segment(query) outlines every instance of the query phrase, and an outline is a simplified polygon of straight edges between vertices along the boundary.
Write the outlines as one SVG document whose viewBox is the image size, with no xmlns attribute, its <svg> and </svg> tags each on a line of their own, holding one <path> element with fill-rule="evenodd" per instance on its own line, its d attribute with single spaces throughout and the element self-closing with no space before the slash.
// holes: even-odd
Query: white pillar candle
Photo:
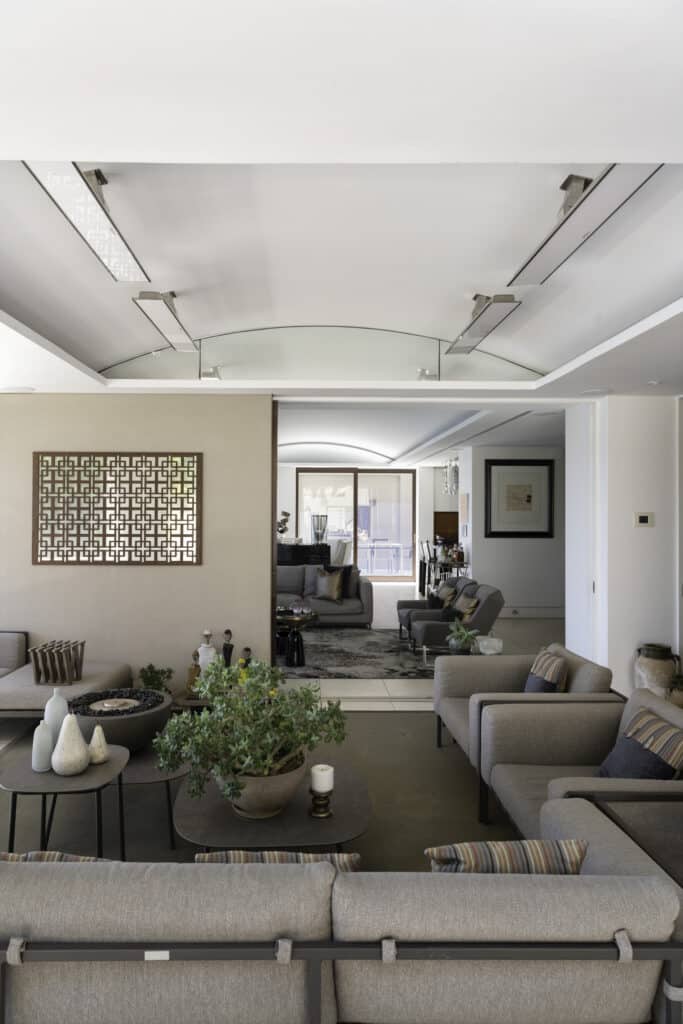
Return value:
<svg viewBox="0 0 683 1024">
<path fill-rule="evenodd" d="M 317 764 L 312 766 L 311 771 L 311 788 L 314 793 L 327 793 L 332 791 L 334 786 L 334 770 L 333 766 L 325 764 Z"/>
</svg>

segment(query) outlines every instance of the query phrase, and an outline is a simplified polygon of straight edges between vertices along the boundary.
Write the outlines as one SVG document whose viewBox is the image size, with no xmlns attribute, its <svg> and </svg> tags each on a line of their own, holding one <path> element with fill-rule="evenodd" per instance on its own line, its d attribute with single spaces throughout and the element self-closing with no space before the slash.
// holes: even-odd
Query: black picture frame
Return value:
<svg viewBox="0 0 683 1024">
<path fill-rule="evenodd" d="M 485 464 L 485 538 L 554 538 L 554 474 L 555 464 L 553 459 L 486 459 Z M 538 530 L 502 530 L 493 528 L 494 488 L 495 486 L 493 468 L 510 467 L 518 468 L 527 466 L 536 469 L 545 468 L 547 475 L 547 489 L 546 528 Z"/>
</svg>

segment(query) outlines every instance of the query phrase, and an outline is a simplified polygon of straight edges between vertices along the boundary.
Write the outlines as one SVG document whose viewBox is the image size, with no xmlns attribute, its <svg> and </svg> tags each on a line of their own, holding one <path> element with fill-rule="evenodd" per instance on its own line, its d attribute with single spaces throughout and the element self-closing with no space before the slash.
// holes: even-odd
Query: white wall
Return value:
<svg viewBox="0 0 683 1024">
<path fill-rule="evenodd" d="M 561 617 L 564 613 L 564 452 L 562 448 L 529 446 L 523 447 L 472 447 L 472 477 L 470 511 L 471 574 L 478 582 L 493 585 L 500 589 L 505 600 L 502 616 L 539 617 Z M 485 463 L 486 459 L 555 459 L 554 488 L 554 536 L 550 538 L 485 538 Z"/>
<path fill-rule="evenodd" d="M 565 412 L 565 564 L 567 568 L 565 586 L 565 643 L 569 649 L 590 659 L 594 659 L 596 651 L 596 630 L 594 582 L 596 576 L 595 555 L 596 499 L 595 477 L 596 465 L 595 407 L 593 402 L 570 406 Z"/>
<path fill-rule="evenodd" d="M 0 528 L 0 622 L 3 628 L 29 629 L 32 643 L 59 638 L 86 639 L 86 657 L 130 663 L 135 670 L 149 662 L 175 668 L 175 687 L 184 688 L 187 668 L 204 627 L 219 635 L 228 626 L 233 629 L 236 646 L 250 645 L 258 658 L 270 657 L 270 611 L 272 538 L 271 517 L 271 402 L 268 396 L 7 396 L 0 397 L 0 474 L 4 497 Z M 32 452 L 41 450 L 72 451 L 199 451 L 203 453 L 203 564 L 196 566 L 32 566 Z"/>
<path fill-rule="evenodd" d="M 459 528 L 460 542 L 465 554 L 465 561 L 471 564 L 472 558 L 472 493 L 473 471 L 473 448 L 469 447 L 461 451 L 459 455 L 459 500 L 461 495 L 469 495 L 469 513 L 467 519 L 459 518 Z"/>
<path fill-rule="evenodd" d="M 426 540 L 433 542 L 434 522 L 433 516 L 434 512 L 434 480 L 436 473 L 433 467 L 418 467 L 416 474 L 416 503 L 417 513 L 416 538 L 418 542 Z"/>
<path fill-rule="evenodd" d="M 680 527 L 675 523 L 678 495 L 677 403 L 675 399 L 611 396 L 597 402 L 597 603 L 597 658 L 614 672 L 614 687 L 625 694 L 633 689 L 633 666 L 637 647 L 645 641 L 676 644 L 678 596 L 677 536 Z M 653 528 L 635 528 L 635 513 L 654 514 Z"/>
</svg>

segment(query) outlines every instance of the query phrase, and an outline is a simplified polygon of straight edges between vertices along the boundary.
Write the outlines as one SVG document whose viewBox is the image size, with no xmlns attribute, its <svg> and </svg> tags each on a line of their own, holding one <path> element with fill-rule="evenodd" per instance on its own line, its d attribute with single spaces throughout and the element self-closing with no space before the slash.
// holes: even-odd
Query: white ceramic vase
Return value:
<svg viewBox="0 0 683 1024">
<path fill-rule="evenodd" d="M 217 657 L 217 652 L 215 647 L 208 643 L 202 643 L 198 648 L 198 660 L 201 674 Z"/>
<path fill-rule="evenodd" d="M 98 724 L 95 727 L 88 747 L 90 764 L 102 764 L 109 760 L 109 751 L 102 725 Z"/>
<path fill-rule="evenodd" d="M 53 688 L 53 694 L 46 704 L 44 715 L 44 720 L 51 731 L 53 749 L 57 741 L 63 722 L 68 713 L 68 704 L 58 688 Z"/>
<path fill-rule="evenodd" d="M 62 724 L 58 739 L 52 754 L 51 763 L 53 771 L 58 775 L 67 776 L 79 774 L 86 770 L 90 761 L 89 751 L 80 729 L 76 716 L 68 713 Z"/>
<path fill-rule="evenodd" d="M 53 742 L 51 729 L 43 719 L 34 731 L 33 735 L 32 756 L 32 770 L 35 772 L 46 772 L 51 770 L 51 757 L 53 750 Z"/>
</svg>

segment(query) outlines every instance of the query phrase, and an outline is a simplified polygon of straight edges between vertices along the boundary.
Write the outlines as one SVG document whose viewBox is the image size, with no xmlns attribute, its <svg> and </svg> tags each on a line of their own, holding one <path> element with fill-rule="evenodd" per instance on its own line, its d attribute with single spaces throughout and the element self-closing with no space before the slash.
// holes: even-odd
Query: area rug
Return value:
<svg viewBox="0 0 683 1024">
<path fill-rule="evenodd" d="M 308 678 L 356 678 L 360 679 L 433 678 L 433 658 L 428 666 L 423 666 L 421 652 L 414 656 L 406 642 L 399 643 L 397 629 L 374 630 L 352 627 L 323 627 L 303 630 L 306 663 L 304 667 L 296 668 L 285 667 L 283 658 L 277 661 L 289 677 Z"/>
</svg>

